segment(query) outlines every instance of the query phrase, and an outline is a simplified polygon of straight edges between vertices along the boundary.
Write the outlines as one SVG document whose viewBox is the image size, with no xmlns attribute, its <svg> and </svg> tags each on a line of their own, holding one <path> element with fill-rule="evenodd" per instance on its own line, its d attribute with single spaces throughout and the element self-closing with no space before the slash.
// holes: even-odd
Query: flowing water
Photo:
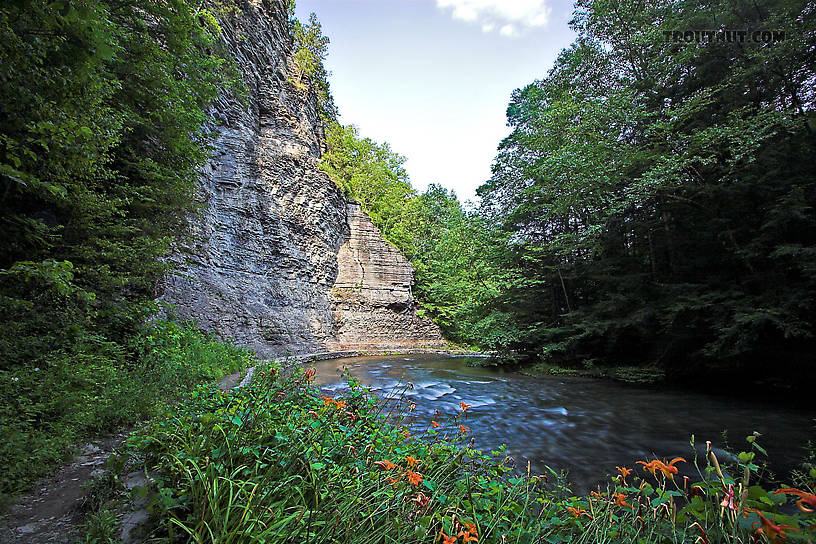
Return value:
<svg viewBox="0 0 816 544">
<path fill-rule="evenodd" d="M 421 355 L 363 357 L 316 362 L 316 385 L 340 395 L 347 386 L 340 373 L 344 368 L 379 395 L 386 395 L 409 380 L 415 387 L 405 393 L 417 404 L 412 423 L 416 429 L 425 429 L 433 418 L 443 420 L 458 413 L 460 401 L 472 405 L 463 424 L 471 428 L 477 447 L 487 451 L 504 444 L 521 467 L 530 462 L 533 473 L 542 473 L 545 465 L 568 472 L 575 491 L 585 491 L 598 483 L 599 476 L 614 473 L 616 465 L 632 467 L 636 460 L 654 457 L 694 456 L 688 440 L 695 433 L 698 446 L 710 439 L 716 447 L 724 448 L 723 432 L 727 432 L 728 441 L 735 448 L 745 447 L 744 437 L 756 430 L 764 435 L 757 441 L 767 449 L 776 469 L 789 469 L 801 460 L 802 445 L 814 435 L 814 412 L 719 396 L 647 388 L 594 379 L 545 377 L 535 378 L 491 368 L 468 366 L 469 357 Z M 434 417 L 435 409 L 442 413 L 442 418 Z"/>
</svg>

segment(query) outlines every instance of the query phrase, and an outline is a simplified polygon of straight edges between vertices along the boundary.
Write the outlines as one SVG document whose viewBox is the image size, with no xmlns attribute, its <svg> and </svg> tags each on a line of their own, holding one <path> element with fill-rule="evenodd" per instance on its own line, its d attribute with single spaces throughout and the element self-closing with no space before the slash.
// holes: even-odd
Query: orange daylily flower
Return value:
<svg viewBox="0 0 816 544">
<path fill-rule="evenodd" d="M 445 531 L 440 530 L 439 534 L 442 540 L 442 544 L 455 544 L 457 543 L 457 539 L 456 537 L 448 536 L 448 535 L 443 532 Z"/>
<path fill-rule="evenodd" d="M 432 421 L 434 420 L 431 421 L 433 428 L 437 428 L 441 426 L 440 425 L 437 421 Z"/>
<path fill-rule="evenodd" d="M 472 541 L 474 542 L 478 542 L 478 533 L 476 528 L 474 524 L 470 523 L 465 523 L 465 529 L 459 532 L 457 536 L 461 538 L 463 543 L 466 544 Z"/>
<path fill-rule="evenodd" d="M 463 412 L 466 413 L 467 411 L 467 410 L 472 406 L 460 401 L 459 405 Z"/>
<path fill-rule="evenodd" d="M 573 515 L 573 517 L 578 518 L 582 516 L 585 516 L 591 519 L 590 514 L 585 509 L 578 507 L 567 507 L 567 511 Z"/>
<path fill-rule="evenodd" d="M 592 498 L 590 500 L 594 499 L 601 500 L 605 498 L 605 495 L 597 492 L 595 491 L 591 491 L 590 494 Z"/>
<path fill-rule="evenodd" d="M 784 488 L 775 490 L 773 494 L 789 494 L 801 497 L 796 502 L 797 507 L 802 511 L 808 513 L 816 511 L 816 494 L 809 493 L 795 488 Z M 811 508 L 804 507 L 806 503 Z"/>
<path fill-rule="evenodd" d="M 620 482 L 622 485 L 626 485 L 626 483 L 625 479 L 632 471 L 633 470 L 626 467 L 624 467 L 616 466 L 616 468 L 620 474 L 619 478 Z"/>
<path fill-rule="evenodd" d="M 786 538 L 786 531 L 789 530 L 799 531 L 795 527 L 781 524 L 779 525 L 775 525 L 769 520 L 758 510 L 751 508 L 745 508 L 746 516 L 748 512 L 755 512 L 759 517 L 761 521 L 752 523 L 752 528 L 758 525 L 762 526 L 755 529 L 755 533 L 760 534 L 764 534 L 768 539 L 771 544 L 775 544 L 778 542 L 783 542 Z"/>
<path fill-rule="evenodd" d="M 372 464 L 379 466 L 383 469 L 386 470 L 390 470 L 395 469 L 397 465 L 394 464 L 388 460 L 382 460 L 374 463 Z"/>
<path fill-rule="evenodd" d="M 657 459 L 649 462 L 643 461 L 637 461 L 638 464 L 644 465 L 643 470 L 648 471 L 654 476 L 658 469 L 658 465 L 656 465 L 660 463 Z"/>
<path fill-rule="evenodd" d="M 406 456 L 405 460 L 407 465 L 410 467 L 414 468 L 418 466 L 418 460 L 412 456 Z"/>
<path fill-rule="evenodd" d="M 338 409 L 344 409 L 347 405 L 345 401 L 339 401 L 327 396 L 321 396 L 325 406 L 333 406 Z"/>
<path fill-rule="evenodd" d="M 627 507 L 633 509 L 635 508 L 629 504 L 625 502 L 625 495 L 622 493 L 617 493 L 612 495 L 614 499 L 614 505 L 620 507 Z"/>
<path fill-rule="evenodd" d="M 411 436 L 409 432 L 407 430 L 403 430 L 402 433 L 402 434 L 406 440 L 407 439 Z"/>
<path fill-rule="evenodd" d="M 677 457 L 668 462 L 664 459 L 662 462 L 656 459 L 649 462 L 641 461 L 637 461 L 638 464 L 644 465 L 644 470 L 648 470 L 654 477 L 658 470 L 666 477 L 673 480 L 675 475 L 679 472 L 675 465 L 680 462 L 686 463 L 685 458 Z"/>
<path fill-rule="evenodd" d="M 406 472 L 406 477 L 409 483 L 414 486 L 418 486 L 423 481 L 423 477 L 420 473 L 408 470 Z"/>
<path fill-rule="evenodd" d="M 460 424 L 459 427 L 458 425 L 460 431 L 462 434 L 466 434 L 470 429 L 469 427 L 466 427 Z"/>
<path fill-rule="evenodd" d="M 313 380 L 317 371 L 313 368 L 312 368 L 305 371 L 304 372 L 302 376 L 304 381 L 308 382 Z"/>
</svg>

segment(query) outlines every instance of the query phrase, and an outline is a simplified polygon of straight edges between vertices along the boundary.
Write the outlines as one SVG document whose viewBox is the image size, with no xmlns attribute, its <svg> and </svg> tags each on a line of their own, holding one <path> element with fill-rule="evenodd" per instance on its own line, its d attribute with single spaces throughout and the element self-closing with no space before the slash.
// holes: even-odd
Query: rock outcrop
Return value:
<svg viewBox="0 0 816 544">
<path fill-rule="evenodd" d="M 162 283 L 160 301 L 172 304 L 178 317 L 197 319 L 203 329 L 234 339 L 265 357 L 283 353 L 335 349 L 342 345 L 391 348 L 439 343 L 442 335 L 430 321 L 417 317 L 411 291 L 413 272 L 405 258 L 384 240 L 356 203 L 348 202 L 330 178 L 318 168 L 324 131 L 315 94 L 297 87 L 287 80 L 291 43 L 284 0 L 244 3 L 239 14 L 223 22 L 224 40 L 242 71 L 249 91 L 246 102 L 225 94 L 214 105 L 209 116 L 215 133 L 214 152 L 200 179 L 201 214 L 190 221 L 191 238 L 175 257 L 179 269 Z M 362 289 L 353 290 L 356 281 Z"/>
<path fill-rule="evenodd" d="M 383 239 L 377 228 L 356 202 L 347 202 L 348 237 L 338 251 L 339 272 L 332 290 L 332 296 L 336 328 L 333 341 L 328 346 L 334 350 L 381 348 L 389 349 L 410 346 L 419 347 L 442 340 L 439 330 L 432 322 L 417 315 L 417 305 L 411 290 L 414 278 L 412 266 L 398 250 Z"/>
</svg>

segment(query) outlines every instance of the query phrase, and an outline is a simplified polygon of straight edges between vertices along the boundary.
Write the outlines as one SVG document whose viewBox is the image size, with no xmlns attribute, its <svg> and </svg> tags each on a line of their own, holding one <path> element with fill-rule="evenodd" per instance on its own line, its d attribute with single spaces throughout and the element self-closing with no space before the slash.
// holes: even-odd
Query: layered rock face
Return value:
<svg viewBox="0 0 816 544">
<path fill-rule="evenodd" d="M 211 109 L 211 128 L 215 131 L 214 152 L 200 179 L 201 214 L 190 221 L 191 239 L 173 258 L 179 262 L 177 272 L 164 280 L 159 301 L 172 304 L 178 317 L 196 319 L 204 329 L 232 339 L 266 357 L 287 352 L 302 353 L 345 346 L 388 347 L 433 343 L 442 340 L 438 330 L 431 322 L 418 318 L 410 291 L 413 270 L 401 254 L 384 240 L 356 204 L 348 203 L 334 183 L 317 167 L 323 144 L 323 127 L 314 93 L 300 90 L 286 80 L 292 44 L 288 33 L 285 0 L 243 4 L 241 14 L 223 22 L 224 39 L 242 71 L 249 91 L 247 102 L 225 94 Z M 363 294 L 347 290 L 355 280 L 355 266 L 362 266 Z"/>
<path fill-rule="evenodd" d="M 334 340 L 328 345 L 335 350 L 379 348 L 419 347 L 441 343 L 442 338 L 438 328 L 429 320 L 419 317 L 416 312 L 417 306 L 411 291 L 413 280 L 413 268 L 405 257 L 394 247 L 385 241 L 376 227 L 356 202 L 348 202 L 346 209 L 349 235 L 338 251 L 339 272 L 332 291 L 336 329 Z"/>
</svg>

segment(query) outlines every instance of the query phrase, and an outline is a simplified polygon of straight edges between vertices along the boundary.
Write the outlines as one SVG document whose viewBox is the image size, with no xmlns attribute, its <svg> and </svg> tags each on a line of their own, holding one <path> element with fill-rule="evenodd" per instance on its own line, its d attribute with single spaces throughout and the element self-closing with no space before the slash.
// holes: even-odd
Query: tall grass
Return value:
<svg viewBox="0 0 816 544">
<path fill-rule="evenodd" d="M 413 407 L 399 392 L 389 400 L 375 398 L 352 380 L 350 392 L 341 399 L 324 397 L 312 386 L 309 370 L 282 379 L 276 366 L 266 366 L 251 386 L 228 393 L 202 386 L 129 441 L 131 456 L 140 459 L 157 480 L 153 509 L 159 516 L 153 535 L 155 542 L 235 543 L 256 542 L 452 543 L 611 542 L 780 542 L 784 538 L 805 542 L 814 537 L 814 514 L 794 510 L 783 493 L 772 494 L 756 484 L 761 467 L 753 461 L 763 451 L 750 436 L 751 447 L 734 466 L 723 468 L 710 450 L 688 460 L 698 473 L 693 480 L 675 473 L 684 460 L 650 461 L 645 470 L 621 467 L 623 472 L 587 497 L 576 497 L 553 470 L 543 475 L 514 470 L 512 460 L 501 450 L 485 454 L 473 448 L 468 435 L 467 406 L 445 421 L 428 421 L 426 429 L 413 435 L 405 422 Z M 731 489 L 735 500 L 721 505 Z M 612 467 L 597 467 L 600 473 Z"/>
<path fill-rule="evenodd" d="M 194 386 L 248 366 L 253 359 L 249 352 L 221 342 L 199 331 L 194 324 L 157 321 L 146 327 L 126 346 L 93 338 L 79 338 L 72 352 L 61 353 L 33 369 L 0 369 L 0 463 L 0 504 L 11 494 L 25 489 L 46 470 L 68 458 L 75 450 L 70 446 L 156 415 L 163 410 L 163 406 Z"/>
</svg>

